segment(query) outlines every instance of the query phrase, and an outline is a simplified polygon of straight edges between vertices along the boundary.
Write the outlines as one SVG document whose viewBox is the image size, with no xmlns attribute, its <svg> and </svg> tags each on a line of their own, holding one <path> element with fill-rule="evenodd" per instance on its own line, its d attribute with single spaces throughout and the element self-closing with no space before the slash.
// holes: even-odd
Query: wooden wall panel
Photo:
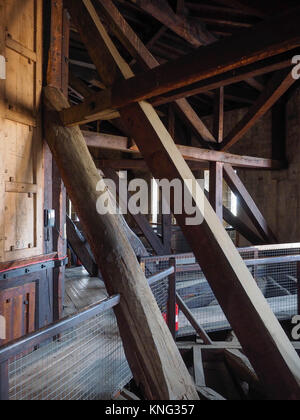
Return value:
<svg viewBox="0 0 300 420">
<path fill-rule="evenodd" d="M 0 35 L 4 40 L 2 50 L 7 62 L 7 75 L 0 88 L 1 97 L 0 116 L 3 122 L 0 135 L 3 140 L 2 146 L 4 159 L 0 165 L 0 197 L 3 201 L 0 205 L 0 262 L 10 261 L 35 256 L 43 253 L 43 197 L 44 193 L 43 166 L 43 149 L 41 129 L 41 112 L 40 108 L 42 87 L 42 0 L 0 0 L 1 11 L 4 16 Z"/>
<path fill-rule="evenodd" d="M 0 345 L 4 345 L 11 341 L 33 332 L 35 328 L 35 311 L 36 289 L 35 283 L 29 283 L 27 284 L 16 288 L 8 289 L 4 291 L 0 291 L 0 315 L 4 317 L 6 321 L 6 340 L 0 340 Z"/>
</svg>

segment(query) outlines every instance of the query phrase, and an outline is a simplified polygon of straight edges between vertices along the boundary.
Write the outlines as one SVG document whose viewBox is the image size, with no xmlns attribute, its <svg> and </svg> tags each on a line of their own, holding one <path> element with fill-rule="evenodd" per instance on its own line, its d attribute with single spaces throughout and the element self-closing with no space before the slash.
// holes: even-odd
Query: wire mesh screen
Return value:
<svg viewBox="0 0 300 420">
<path fill-rule="evenodd" d="M 125 356 L 116 320 L 113 311 L 109 310 L 80 324 L 50 341 L 43 344 L 39 348 L 25 354 L 20 355 L 9 361 L 9 394 L 10 400 L 94 400 L 109 399 L 133 378 Z"/>
<path fill-rule="evenodd" d="M 240 254 L 244 260 L 263 294 L 266 298 L 272 310 L 280 321 L 288 320 L 296 314 L 298 310 L 297 305 L 297 297 L 299 270 L 299 262 L 294 261 L 275 263 L 271 263 L 251 264 L 252 260 L 256 260 L 275 257 L 300 256 L 300 245 L 267 246 L 239 249 Z M 207 332 L 213 332 L 230 328 L 228 321 L 225 316 L 215 297 L 213 292 L 202 271 L 197 263 L 193 254 L 176 255 L 177 270 L 176 281 L 177 293 L 180 295 L 199 323 Z M 152 257 L 145 260 L 145 264 L 146 270 L 153 271 L 168 267 L 168 257 Z M 194 330 L 181 311 L 179 317 L 179 336 L 194 334 Z"/>
<path fill-rule="evenodd" d="M 151 285 L 151 289 L 154 296 L 157 302 L 159 308 L 165 320 L 167 320 L 168 303 L 169 283 L 169 279 L 170 278 L 166 277 Z M 149 258 L 145 264 L 145 274 L 147 279 L 163 271 L 164 271 L 170 267 L 169 257 L 161 257 L 158 262 L 154 259 Z"/>
</svg>

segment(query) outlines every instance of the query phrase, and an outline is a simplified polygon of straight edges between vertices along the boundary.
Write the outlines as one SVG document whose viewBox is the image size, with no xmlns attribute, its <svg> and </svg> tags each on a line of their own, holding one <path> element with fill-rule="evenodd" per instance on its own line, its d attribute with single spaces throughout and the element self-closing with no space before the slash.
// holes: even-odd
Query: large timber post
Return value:
<svg viewBox="0 0 300 420">
<path fill-rule="evenodd" d="M 121 302 L 115 310 L 116 315 L 127 358 L 137 383 L 141 385 L 148 399 L 169 400 L 198 399 L 195 387 L 168 328 L 161 314 L 136 257 L 127 239 L 119 216 L 111 214 L 100 216 L 97 210 L 97 202 L 99 198 L 97 186 L 101 178 L 89 152 L 83 136 L 78 127 L 64 128 L 59 119 L 56 112 L 68 107 L 68 103 L 60 90 L 48 86 L 45 90 L 46 111 L 45 116 L 45 133 L 47 141 L 57 164 L 71 200 L 81 221 L 84 232 L 92 248 L 96 261 L 100 268 L 108 291 L 110 295 L 121 294 Z"/>
</svg>

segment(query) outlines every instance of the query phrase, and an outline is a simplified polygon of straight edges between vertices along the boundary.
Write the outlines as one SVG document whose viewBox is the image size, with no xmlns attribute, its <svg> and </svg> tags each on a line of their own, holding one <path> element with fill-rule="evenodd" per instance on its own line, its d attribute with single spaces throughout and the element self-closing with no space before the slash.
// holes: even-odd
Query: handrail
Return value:
<svg viewBox="0 0 300 420">
<path fill-rule="evenodd" d="M 151 286 L 161 280 L 165 278 L 170 276 L 170 275 L 174 274 L 175 270 L 175 268 L 173 267 L 171 267 L 167 269 L 158 273 L 147 279 L 148 281 L 149 286 Z"/>
<path fill-rule="evenodd" d="M 116 295 L 106 299 L 100 303 L 89 308 L 83 310 L 76 314 L 54 323 L 50 326 L 48 326 L 38 331 L 26 336 L 0 348 L 0 364 L 21 353 L 31 349 L 45 341 L 54 337 L 79 324 L 116 306 L 120 303 L 120 295 Z"/>
<path fill-rule="evenodd" d="M 52 324 L 38 331 L 26 336 L 0 348 L 0 364 L 17 355 L 25 351 L 33 348 L 46 340 L 62 333 L 78 324 L 117 306 L 120 302 L 120 295 L 115 295 L 89 308 L 85 308 L 76 314 L 63 319 Z M 162 271 L 147 279 L 150 286 L 167 277 L 174 273 L 174 267 L 171 267 L 166 270 Z"/>
<path fill-rule="evenodd" d="M 286 244 L 265 245 L 237 248 L 240 253 L 260 251 L 277 251 L 275 250 L 282 251 L 287 250 L 300 249 L 300 243 L 290 243 Z M 151 256 L 143 257 L 140 259 L 144 262 L 147 262 L 165 260 L 172 258 L 180 259 L 181 258 L 195 258 L 194 253 L 188 252 L 190 253 L 184 253 L 174 254 L 159 256 Z"/>
</svg>

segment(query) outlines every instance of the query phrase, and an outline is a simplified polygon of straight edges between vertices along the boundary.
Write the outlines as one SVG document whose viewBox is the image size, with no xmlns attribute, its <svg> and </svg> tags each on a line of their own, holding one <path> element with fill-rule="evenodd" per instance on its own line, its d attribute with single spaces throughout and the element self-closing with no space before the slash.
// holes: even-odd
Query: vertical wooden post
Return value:
<svg viewBox="0 0 300 420">
<path fill-rule="evenodd" d="M 222 143 L 222 142 L 224 138 L 224 87 L 221 87 L 221 88 L 215 91 L 214 108 L 214 121 L 213 134 L 218 143 Z"/>
<path fill-rule="evenodd" d="M 68 66 L 69 44 L 69 20 L 67 11 L 63 7 L 63 0 L 51 1 L 51 22 L 50 45 L 48 66 L 47 79 L 47 84 L 60 89 L 67 97 L 68 91 Z M 53 207 L 56 213 L 56 227 L 53 233 L 53 250 L 57 252 L 62 259 L 67 254 L 67 241 L 65 237 L 66 227 L 66 190 L 55 162 L 53 160 L 52 175 L 52 197 Z M 62 317 L 63 313 L 64 279 L 65 275 L 65 267 L 61 267 L 53 270 L 53 315 L 54 321 L 58 320 Z"/>
<path fill-rule="evenodd" d="M 168 320 L 167 318 L 169 328 L 173 337 L 176 339 L 176 258 L 170 258 L 169 263 L 170 263 L 170 267 L 174 267 L 174 272 L 173 274 L 169 276 L 168 300 Z"/>
<path fill-rule="evenodd" d="M 223 163 L 217 162 L 210 162 L 210 176 L 209 180 L 210 184 L 209 193 L 210 202 L 217 215 L 222 222 L 223 220 Z"/>
<path fill-rule="evenodd" d="M 9 399 L 9 387 L 8 368 L 8 361 L 7 361 L 0 364 L 0 400 L 3 401 L 8 401 Z"/>
<path fill-rule="evenodd" d="M 169 214 L 162 214 L 162 234 L 163 242 L 166 254 L 171 254 L 171 250 L 172 246 L 171 247 L 172 237 L 172 216 L 171 211 L 170 209 Z M 169 106 L 168 121 L 168 130 L 173 139 L 174 137 L 175 139 L 175 115 L 174 110 L 172 105 Z M 164 199 L 162 196 L 162 203 Z"/>
<path fill-rule="evenodd" d="M 223 223 L 223 164 L 218 162 L 211 162 L 210 165 L 210 195 L 209 193 L 210 202 L 218 217 Z M 214 106 L 214 117 L 213 134 L 218 143 L 222 143 L 224 136 L 224 87 L 222 87 L 215 91 Z"/>
</svg>

